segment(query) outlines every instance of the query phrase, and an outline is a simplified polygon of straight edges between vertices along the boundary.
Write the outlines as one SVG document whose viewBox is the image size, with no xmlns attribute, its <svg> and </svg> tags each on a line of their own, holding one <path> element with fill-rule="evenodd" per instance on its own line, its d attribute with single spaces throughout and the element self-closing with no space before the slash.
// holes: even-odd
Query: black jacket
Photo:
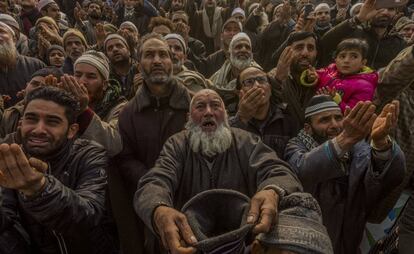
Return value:
<svg viewBox="0 0 414 254">
<path fill-rule="evenodd" d="M 358 38 L 366 40 L 369 46 L 367 66 L 372 67 L 377 70 L 386 66 L 397 56 L 400 51 L 406 47 L 404 39 L 397 34 L 393 33 L 387 33 L 383 38 L 379 39 L 373 29 L 369 27 L 363 27 L 354 25 L 351 18 L 337 25 L 326 33 L 321 39 L 321 49 L 323 49 L 321 66 L 326 66 L 333 62 L 333 54 L 337 46 L 343 39 L 350 38 Z"/>
<path fill-rule="evenodd" d="M 275 151 L 279 158 L 284 158 L 284 152 L 287 144 L 289 140 L 297 135 L 299 128 L 298 123 L 291 117 L 286 109 L 286 105 L 280 104 L 276 106 L 272 105 L 270 106 L 268 115 L 265 120 L 259 121 L 255 119 L 251 119 L 247 124 L 244 124 L 237 115 L 233 117 L 229 120 L 231 126 L 242 129 L 257 135 L 262 139 L 264 143 Z"/>
<path fill-rule="evenodd" d="M 11 253 L 15 254 L 26 253 L 34 254 L 79 253 L 115 253 L 114 241 L 109 231 L 105 206 L 105 194 L 107 185 L 106 174 L 107 163 L 106 154 L 103 148 L 92 141 L 78 139 L 74 142 L 70 141 L 51 158 L 46 160 L 49 164 L 46 187 L 44 191 L 34 198 L 28 199 L 16 191 L 9 189 L 4 189 L 2 193 L 3 203 L 1 208 L 0 243 L 0 253 Z M 10 134 L 4 142 L 9 143 L 16 142 Z M 16 247 L 26 246 L 26 252 Z"/>
</svg>

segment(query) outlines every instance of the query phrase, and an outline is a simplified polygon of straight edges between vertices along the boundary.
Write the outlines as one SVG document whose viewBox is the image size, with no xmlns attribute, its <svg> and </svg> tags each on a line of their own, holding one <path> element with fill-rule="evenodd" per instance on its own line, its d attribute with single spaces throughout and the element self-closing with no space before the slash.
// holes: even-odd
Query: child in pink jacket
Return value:
<svg viewBox="0 0 414 254">
<path fill-rule="evenodd" d="M 320 93 L 325 93 L 328 91 L 336 91 L 334 98 L 344 113 L 346 107 L 352 108 L 360 101 L 372 101 L 378 81 L 378 73 L 366 66 L 368 50 L 368 45 L 365 41 L 358 39 L 345 39 L 337 47 L 335 62 L 327 67 L 316 71 L 311 68 L 307 70 L 302 74 L 301 81 L 303 85 L 308 86 L 316 85 L 316 90 Z"/>
</svg>

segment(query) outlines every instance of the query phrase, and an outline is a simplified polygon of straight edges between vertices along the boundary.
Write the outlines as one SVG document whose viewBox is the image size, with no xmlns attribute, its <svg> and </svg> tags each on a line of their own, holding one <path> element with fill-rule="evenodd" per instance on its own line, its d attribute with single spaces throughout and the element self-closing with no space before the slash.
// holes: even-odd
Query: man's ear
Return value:
<svg viewBox="0 0 414 254">
<path fill-rule="evenodd" d="M 76 123 L 72 124 L 71 124 L 68 129 L 67 138 L 69 139 L 73 139 L 77 133 L 79 129 L 79 125 Z"/>
<path fill-rule="evenodd" d="M 189 121 L 191 116 L 189 112 L 187 114 L 186 121 L 188 122 Z"/>
<path fill-rule="evenodd" d="M 313 134 L 311 125 L 309 123 L 305 123 L 304 126 L 304 130 L 306 133 L 311 135 L 312 134 Z"/>
<path fill-rule="evenodd" d="M 107 81 L 106 79 L 103 84 L 103 91 L 105 92 L 107 90 L 109 83 L 108 79 Z"/>
</svg>

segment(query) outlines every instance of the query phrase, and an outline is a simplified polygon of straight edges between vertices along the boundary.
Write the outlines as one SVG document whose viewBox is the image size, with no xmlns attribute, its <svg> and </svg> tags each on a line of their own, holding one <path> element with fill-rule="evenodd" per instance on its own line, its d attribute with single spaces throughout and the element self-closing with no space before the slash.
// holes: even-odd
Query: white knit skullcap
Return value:
<svg viewBox="0 0 414 254">
<path fill-rule="evenodd" d="M 247 40 L 251 47 L 251 41 L 249 37 L 246 33 L 242 32 L 241 32 L 237 34 L 233 36 L 233 37 L 230 43 L 229 48 L 232 49 L 235 43 L 241 40 Z"/>
<path fill-rule="evenodd" d="M 322 10 L 322 9 L 326 9 L 330 10 L 330 8 L 328 4 L 326 3 L 321 3 L 315 7 L 315 13 Z"/>
<path fill-rule="evenodd" d="M 355 13 L 354 13 L 358 7 L 362 6 L 364 4 L 362 3 L 357 3 L 353 5 L 350 10 L 350 14 L 352 17 L 355 16 Z"/>
<path fill-rule="evenodd" d="M 14 31 L 10 26 L 5 23 L 1 21 L 0 22 L 0 27 L 2 27 L 6 29 L 14 38 L 16 35 Z"/>
</svg>

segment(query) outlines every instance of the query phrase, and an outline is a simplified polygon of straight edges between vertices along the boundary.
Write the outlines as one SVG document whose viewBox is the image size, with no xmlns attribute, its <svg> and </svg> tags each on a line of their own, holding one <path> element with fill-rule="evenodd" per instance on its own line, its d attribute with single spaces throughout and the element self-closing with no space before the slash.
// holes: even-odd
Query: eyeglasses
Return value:
<svg viewBox="0 0 414 254">
<path fill-rule="evenodd" d="M 257 81 L 259 85 L 263 85 L 268 84 L 268 78 L 265 76 L 259 76 L 255 77 L 249 78 L 241 82 L 243 86 L 244 87 L 249 88 L 253 87 L 256 81 Z"/>
</svg>

